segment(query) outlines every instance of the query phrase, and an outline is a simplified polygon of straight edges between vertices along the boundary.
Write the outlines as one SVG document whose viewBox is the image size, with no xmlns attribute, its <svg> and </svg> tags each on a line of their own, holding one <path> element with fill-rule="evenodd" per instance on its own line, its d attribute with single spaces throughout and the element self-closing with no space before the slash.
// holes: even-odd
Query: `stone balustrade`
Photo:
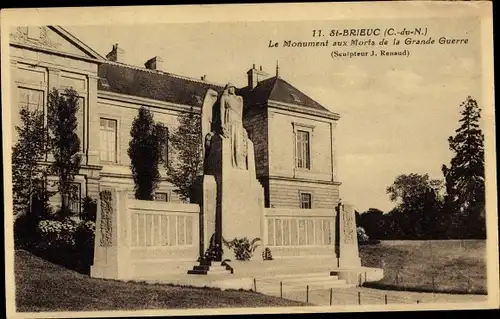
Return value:
<svg viewBox="0 0 500 319">
<path fill-rule="evenodd" d="M 198 258 L 200 205 L 192 204 L 148 201 L 130 199 L 127 190 L 121 190 L 111 189 L 101 192 L 97 218 L 94 263 L 91 269 L 91 277 L 122 279 L 133 278 L 147 273 L 181 271 L 187 267 L 187 263 L 192 263 Z"/>
<path fill-rule="evenodd" d="M 335 255 L 335 225 L 336 211 L 328 209 L 304 209 L 282 208 L 268 208 L 265 212 L 264 244 L 269 247 L 276 253 L 272 254 L 278 256 L 327 255 Z"/>
</svg>

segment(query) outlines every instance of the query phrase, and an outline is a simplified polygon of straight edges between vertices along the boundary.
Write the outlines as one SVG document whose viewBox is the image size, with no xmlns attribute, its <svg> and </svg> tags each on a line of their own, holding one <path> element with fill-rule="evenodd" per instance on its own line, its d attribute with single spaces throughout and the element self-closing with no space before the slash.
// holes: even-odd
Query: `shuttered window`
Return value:
<svg viewBox="0 0 500 319">
<path fill-rule="evenodd" d="M 310 169 L 310 136 L 308 131 L 297 130 L 296 137 L 296 147 L 297 151 L 296 162 L 297 168 Z"/>
<path fill-rule="evenodd" d="M 106 162 L 117 162 L 117 121 L 112 119 L 100 118 L 100 160 Z"/>
</svg>

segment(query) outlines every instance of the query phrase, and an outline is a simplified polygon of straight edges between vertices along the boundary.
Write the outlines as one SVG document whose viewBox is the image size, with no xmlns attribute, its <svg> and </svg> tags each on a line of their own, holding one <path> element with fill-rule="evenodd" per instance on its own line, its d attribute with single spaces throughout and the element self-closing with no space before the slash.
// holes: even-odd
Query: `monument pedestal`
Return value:
<svg viewBox="0 0 500 319">
<path fill-rule="evenodd" d="M 341 269 L 352 269 L 352 271 L 344 271 L 338 272 L 339 279 L 344 279 L 349 284 L 359 284 L 359 280 L 360 272 L 357 270 L 361 269 L 361 260 L 359 256 L 358 244 L 355 217 L 355 212 L 353 206 L 347 204 L 339 206 L 338 212 L 339 216 L 339 252 L 338 267 Z"/>
<path fill-rule="evenodd" d="M 223 239 L 228 242 L 236 238 L 241 239 L 245 237 L 250 241 L 256 238 L 263 239 L 264 205 L 264 192 L 263 187 L 256 178 L 253 143 L 248 139 L 247 146 L 247 169 L 242 169 L 232 166 L 232 149 L 230 139 L 216 135 L 212 138 L 210 153 L 207 158 L 206 173 L 213 175 L 216 187 L 215 210 L 215 223 L 213 222 L 214 210 L 213 182 L 210 176 L 205 176 L 203 190 L 204 208 L 203 206 L 204 222 L 207 228 L 204 236 L 209 239 L 212 235 L 213 225 L 215 225 L 216 242 L 222 245 L 224 252 L 223 259 L 235 259 L 234 254 L 223 244 Z M 260 249 L 254 255 L 260 254 Z"/>
<path fill-rule="evenodd" d="M 202 201 L 201 205 L 203 221 L 204 222 L 199 224 L 203 226 L 203 238 L 202 236 L 203 243 L 202 248 L 201 255 L 203 255 L 206 249 L 210 247 L 210 244 L 212 237 L 216 232 L 216 221 L 217 199 L 217 186 L 214 175 L 203 175 L 202 188 Z"/>
</svg>

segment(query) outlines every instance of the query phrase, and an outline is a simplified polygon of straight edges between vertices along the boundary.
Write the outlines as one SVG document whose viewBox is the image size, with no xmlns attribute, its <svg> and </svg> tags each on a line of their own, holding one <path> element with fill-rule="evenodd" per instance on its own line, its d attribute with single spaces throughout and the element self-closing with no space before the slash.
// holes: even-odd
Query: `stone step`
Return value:
<svg viewBox="0 0 500 319">
<path fill-rule="evenodd" d="M 187 272 L 188 274 L 205 275 L 209 274 L 212 275 L 225 274 L 229 274 L 233 273 L 225 266 L 219 265 L 211 265 L 213 266 L 205 265 L 195 265 L 192 269 Z"/>
<path fill-rule="evenodd" d="M 193 268 L 193 270 L 206 270 L 206 271 L 210 270 L 211 267 L 207 265 L 195 265 Z"/>
<path fill-rule="evenodd" d="M 304 282 L 315 283 L 320 282 L 318 283 L 324 282 L 339 281 L 337 276 L 332 276 L 324 275 L 321 277 L 302 277 L 280 278 L 276 279 L 276 278 L 271 279 L 278 282 L 280 281 L 284 283 L 282 284 L 286 284 L 291 283 L 289 284 Z"/>
<path fill-rule="evenodd" d="M 270 276 L 261 277 L 261 278 L 266 279 L 280 279 L 287 280 L 285 279 L 304 278 L 316 278 L 329 277 L 332 279 L 338 279 L 338 276 L 331 275 L 326 271 L 324 272 L 307 273 L 303 273 L 297 274 L 298 273 L 290 274 L 282 274 Z M 257 279 L 259 279 L 258 276 Z"/>
<path fill-rule="evenodd" d="M 301 280 L 290 281 L 272 281 L 274 280 L 260 281 L 260 282 L 265 285 L 269 284 L 270 285 L 275 285 L 279 286 L 281 282 L 282 282 L 283 286 L 305 286 L 309 285 L 310 287 L 315 286 L 321 286 L 325 285 L 332 286 L 342 285 L 346 283 L 346 281 L 344 280 L 327 280 L 313 281 L 305 279 L 301 279 Z M 259 283 L 258 279 L 256 283 Z"/>
<path fill-rule="evenodd" d="M 207 272 L 210 274 L 230 274 L 230 271 L 222 268 L 217 268 L 215 269 L 211 269 Z"/>
<path fill-rule="evenodd" d="M 349 285 L 343 280 L 339 280 L 321 284 L 309 284 L 305 283 L 290 285 L 283 285 L 282 287 L 283 293 L 301 291 L 306 292 L 308 285 L 309 287 L 309 292 L 321 290 L 338 289 L 345 289 L 354 287 L 354 285 Z M 280 294 L 280 287 L 279 283 L 277 284 L 261 283 L 257 282 L 257 292 L 263 293 L 276 294 Z"/>
<path fill-rule="evenodd" d="M 198 270 L 192 269 L 194 270 L 188 270 L 187 274 L 200 275 L 207 275 L 208 273 L 208 271 L 206 270 Z"/>
</svg>

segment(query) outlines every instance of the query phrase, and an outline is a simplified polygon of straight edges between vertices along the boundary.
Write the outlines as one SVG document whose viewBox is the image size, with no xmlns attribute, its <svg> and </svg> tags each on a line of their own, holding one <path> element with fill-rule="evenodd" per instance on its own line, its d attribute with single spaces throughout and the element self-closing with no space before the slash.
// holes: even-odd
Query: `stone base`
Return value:
<svg viewBox="0 0 500 319">
<path fill-rule="evenodd" d="M 130 258 L 128 251 L 112 247 L 106 248 L 102 247 L 98 247 L 95 252 L 94 257 L 94 264 L 91 268 L 91 277 L 95 278 L 114 279 L 127 279 L 133 277 L 133 268 L 131 267 Z"/>
<path fill-rule="evenodd" d="M 370 282 L 382 280 L 384 276 L 384 270 L 380 268 L 362 267 L 358 268 L 339 268 L 330 272 L 331 275 L 337 275 L 339 279 L 345 280 L 347 284 L 355 285 L 357 286 L 361 286 L 366 282 Z"/>
<path fill-rule="evenodd" d="M 202 256 L 206 249 L 210 248 L 210 241 L 212 237 L 216 231 L 216 220 L 217 198 L 217 187 L 215 177 L 211 175 L 204 175 L 202 183 L 202 200 L 201 207 L 203 224 L 199 224 L 203 226 L 203 246 L 200 252 Z"/>
<path fill-rule="evenodd" d="M 344 250 L 342 255 L 338 259 L 338 267 L 343 268 L 356 268 L 361 267 L 361 260 L 358 256 L 357 251 L 353 252 L 352 251 L 350 255 L 348 253 L 346 257 L 346 250 Z"/>
</svg>

